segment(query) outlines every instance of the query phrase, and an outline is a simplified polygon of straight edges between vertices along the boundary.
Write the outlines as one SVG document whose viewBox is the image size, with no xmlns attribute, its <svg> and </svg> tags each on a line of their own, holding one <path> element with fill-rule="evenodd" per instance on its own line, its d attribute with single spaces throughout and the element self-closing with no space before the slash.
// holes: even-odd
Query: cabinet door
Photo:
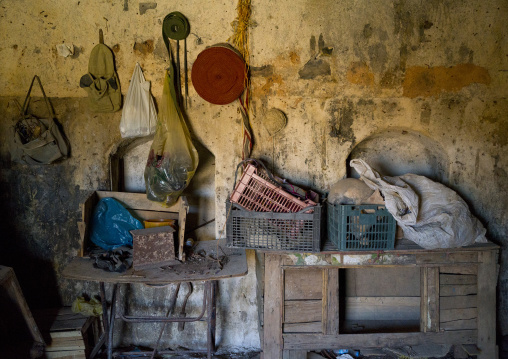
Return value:
<svg viewBox="0 0 508 359">
<path fill-rule="evenodd" d="M 322 325 L 323 287 L 323 270 L 318 268 L 307 268 L 305 269 L 288 269 L 284 270 L 284 299 L 283 322 L 283 333 L 322 333 Z"/>
</svg>

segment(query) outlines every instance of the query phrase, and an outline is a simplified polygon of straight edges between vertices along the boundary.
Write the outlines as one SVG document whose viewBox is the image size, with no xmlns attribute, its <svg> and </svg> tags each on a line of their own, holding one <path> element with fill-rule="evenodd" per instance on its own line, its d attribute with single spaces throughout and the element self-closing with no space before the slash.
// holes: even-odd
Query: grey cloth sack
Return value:
<svg viewBox="0 0 508 359">
<path fill-rule="evenodd" d="M 15 162 L 32 165 L 37 164 L 49 164 L 59 159 L 66 158 L 69 152 L 69 146 L 65 137 L 64 137 L 54 119 L 55 117 L 54 113 L 38 76 L 34 76 L 29 90 L 21 111 L 21 115 L 14 128 L 13 140 L 14 144 L 11 153 L 11 159 Z M 36 78 L 41 89 L 49 114 L 49 118 L 45 118 L 39 119 L 29 113 L 28 111 L 33 85 Z"/>
</svg>

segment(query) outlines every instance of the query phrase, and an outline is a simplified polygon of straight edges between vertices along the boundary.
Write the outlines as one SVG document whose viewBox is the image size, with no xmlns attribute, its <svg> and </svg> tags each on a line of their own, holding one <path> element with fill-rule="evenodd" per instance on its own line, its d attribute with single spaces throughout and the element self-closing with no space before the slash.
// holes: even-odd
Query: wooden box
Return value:
<svg viewBox="0 0 508 359">
<path fill-rule="evenodd" d="M 175 252 L 174 229 L 169 226 L 161 226 L 163 227 L 158 227 L 136 230 L 131 231 L 133 238 L 133 266 L 135 270 L 158 267 L 174 264 L 176 259 Z"/>
<path fill-rule="evenodd" d="M 88 255 L 87 249 L 92 245 L 90 238 L 90 226 L 91 220 L 95 206 L 100 199 L 110 197 L 117 200 L 135 217 L 142 222 L 151 219 L 170 219 L 177 220 L 178 229 L 176 238 L 178 239 L 178 260 L 184 260 L 184 254 L 183 250 L 186 218 L 189 206 L 185 197 L 181 196 L 173 206 L 165 207 L 160 203 L 148 200 L 145 193 L 109 192 L 111 191 L 94 191 L 82 204 L 82 219 L 77 223 L 80 234 L 81 244 L 78 254 L 81 258 Z"/>
<path fill-rule="evenodd" d="M 101 333 L 100 321 L 98 317 L 88 317 L 72 312 L 71 307 L 65 307 L 57 309 L 48 309 L 37 312 L 37 318 L 44 332 L 49 331 L 49 340 L 45 350 L 45 358 L 50 359 L 84 359 L 88 358 L 93 348 L 98 341 Z"/>
</svg>

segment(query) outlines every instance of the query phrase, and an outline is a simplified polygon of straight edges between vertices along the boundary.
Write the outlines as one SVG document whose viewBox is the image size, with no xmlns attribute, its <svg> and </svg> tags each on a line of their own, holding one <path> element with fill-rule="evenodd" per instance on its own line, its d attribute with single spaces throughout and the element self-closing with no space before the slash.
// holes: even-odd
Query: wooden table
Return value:
<svg viewBox="0 0 508 359">
<path fill-rule="evenodd" d="M 44 340 L 25 299 L 14 271 L 11 267 L 0 265 L 0 287 L 4 290 L 9 298 L 18 307 L 20 312 L 23 317 L 31 335 L 34 341 L 34 343 L 31 354 L 33 357 L 37 357 L 43 352 L 45 344 Z"/>
<path fill-rule="evenodd" d="M 224 241 L 205 241 L 198 243 L 194 249 L 195 253 L 201 252 L 206 260 L 200 262 L 192 260 L 168 267 L 139 270 L 130 269 L 123 273 L 108 272 L 94 267 L 92 259 L 84 258 L 74 258 L 68 266 L 63 270 L 63 276 L 70 279 L 100 282 L 104 327 L 105 331 L 93 352 L 92 359 L 102 346 L 106 344 L 108 359 L 112 359 L 114 322 L 116 318 L 129 322 L 158 322 L 162 323 L 175 322 L 189 322 L 203 320 L 208 322 L 207 335 L 207 351 L 209 359 L 215 350 L 216 286 L 219 279 L 243 276 L 247 274 L 247 266 L 245 250 L 227 248 Z M 134 283 L 157 284 L 168 284 L 203 281 L 205 286 L 202 313 L 197 317 L 167 317 L 129 316 L 121 312 L 117 317 L 116 308 L 117 297 L 119 294 L 118 285 Z M 104 283 L 113 283 L 110 313 L 108 317 Z M 227 259 L 221 267 L 217 261 L 211 260 L 209 256 L 217 259 L 217 250 L 219 256 L 226 255 Z M 139 352 L 131 354 L 139 356 Z"/>
<path fill-rule="evenodd" d="M 430 343 L 443 344 L 463 344 L 476 345 L 480 351 L 478 358 L 490 359 L 495 357 L 496 333 L 496 296 L 498 252 L 499 247 L 492 243 L 453 249 L 425 250 L 410 242 L 405 240 L 398 242 L 395 250 L 364 252 L 336 252 L 328 243 L 321 253 L 283 253 L 265 252 L 264 282 L 264 316 L 263 351 L 265 359 L 294 359 L 305 358 L 308 350 L 380 347 L 392 347 Z M 345 297 L 345 292 L 361 291 L 348 283 L 341 282 L 360 274 L 366 284 L 362 286 L 367 295 Z M 386 331 L 377 323 L 389 323 L 392 328 Z M 384 296 L 377 296 L 368 286 L 384 292 Z M 384 271 L 391 276 L 381 282 Z M 411 319 L 404 328 L 404 316 Z M 374 320 L 363 320 L 372 314 Z M 391 321 L 382 321 L 388 317 Z"/>
</svg>

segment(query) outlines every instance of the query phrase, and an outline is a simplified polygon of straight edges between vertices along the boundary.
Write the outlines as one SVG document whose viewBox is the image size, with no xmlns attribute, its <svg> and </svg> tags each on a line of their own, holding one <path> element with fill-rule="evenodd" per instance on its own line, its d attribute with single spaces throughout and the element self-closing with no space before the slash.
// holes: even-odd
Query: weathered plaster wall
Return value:
<svg viewBox="0 0 508 359">
<path fill-rule="evenodd" d="M 256 143 L 253 156 L 271 162 L 278 174 L 321 191 L 347 173 L 346 161 L 351 152 L 360 153 L 384 133 L 399 133 L 389 141 L 395 145 L 383 149 L 388 162 L 399 163 L 415 157 L 415 163 L 440 164 L 443 181 L 461 194 L 488 229 L 488 237 L 505 247 L 507 243 L 508 158 L 504 156 L 508 142 L 508 40 L 505 23 L 508 16 L 508 4 L 502 0 L 452 1 L 433 1 L 397 0 L 391 1 L 317 0 L 269 1 L 253 1 L 254 25 L 251 32 L 253 90 L 252 123 Z M 77 230 L 74 224 L 79 215 L 78 203 L 92 190 L 108 188 L 107 156 L 120 142 L 118 127 L 121 113 L 96 115 L 87 111 L 85 93 L 78 86 L 79 78 L 86 72 L 89 53 L 98 40 L 98 28 L 104 29 L 105 41 L 114 51 L 122 89 L 125 94 L 136 60 L 140 63 L 158 101 L 162 92 L 162 78 L 167 56 L 161 37 L 161 22 L 168 12 L 179 10 L 189 18 L 192 28 L 188 43 L 189 70 L 199 52 L 207 46 L 226 40 L 232 34 L 230 22 L 234 20 L 236 2 L 175 1 L 170 4 L 107 0 L 73 1 L 22 1 L 2 0 L 0 4 L 0 89 L 1 103 L 2 219 L 12 253 L 29 253 L 29 269 L 43 263 L 46 270 L 24 275 L 24 284 L 46 283 L 50 286 L 58 285 L 63 301 L 69 303 L 81 290 L 95 289 L 92 285 L 66 282 L 58 275 L 77 245 Z M 16 113 L 12 98 L 23 96 L 34 74 L 39 73 L 72 146 L 72 157 L 64 162 L 47 167 L 25 167 L 10 164 L 8 130 Z M 190 86 L 189 124 L 195 138 L 214 155 L 215 232 L 221 238 L 225 215 L 224 202 L 231 187 L 241 148 L 240 118 L 235 105 L 215 106 L 200 99 Z M 246 314 L 224 321 L 232 334 L 239 322 L 247 323 L 247 330 L 256 330 L 253 291 L 248 292 L 248 302 L 242 302 L 245 292 L 237 288 L 248 286 L 255 289 L 253 269 L 247 278 L 220 284 L 231 289 L 231 303 L 242 303 Z M 508 334 L 508 254 L 503 249 L 499 283 L 499 326 L 502 334 Z M 273 141 L 262 124 L 263 112 L 272 107 L 281 108 L 288 116 L 288 125 Z M 78 51 L 67 59 L 57 55 L 55 46 L 62 43 L 73 44 Z M 422 159 L 421 148 L 434 143 L 439 149 L 438 160 Z M 259 346 L 257 339 L 231 335 L 229 345 Z M 423 139 L 412 146 L 405 146 L 408 137 Z M 209 183 L 202 192 L 211 193 Z"/>
</svg>

